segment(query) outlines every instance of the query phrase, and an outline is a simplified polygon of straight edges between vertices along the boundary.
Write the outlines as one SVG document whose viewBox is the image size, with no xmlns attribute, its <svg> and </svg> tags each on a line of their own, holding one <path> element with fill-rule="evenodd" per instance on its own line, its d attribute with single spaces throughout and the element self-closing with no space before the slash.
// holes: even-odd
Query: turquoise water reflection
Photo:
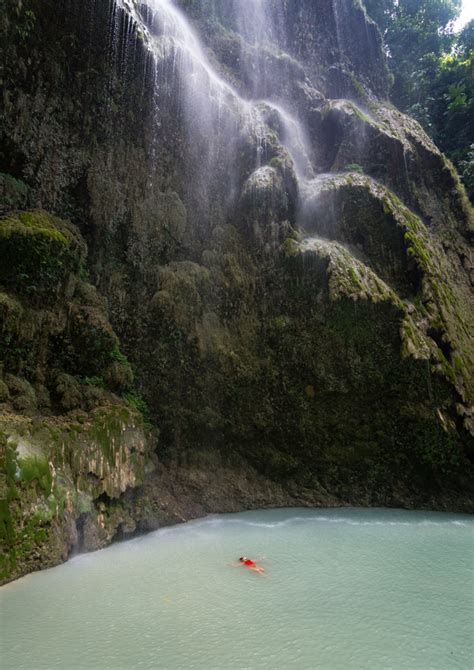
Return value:
<svg viewBox="0 0 474 670">
<path fill-rule="evenodd" d="M 251 668 L 346 669 L 392 668 L 399 670 L 472 668 L 474 655 L 474 599 L 473 592 L 474 518 L 466 516 L 386 510 L 341 509 L 337 510 L 281 509 L 217 516 L 160 531 L 92 554 L 78 556 L 63 566 L 32 575 L 0 589 L 1 627 L 1 669 L 86 668 L 203 668 L 230 669 Z M 254 557 L 265 554 L 266 578 L 231 564 L 242 554 Z"/>
</svg>

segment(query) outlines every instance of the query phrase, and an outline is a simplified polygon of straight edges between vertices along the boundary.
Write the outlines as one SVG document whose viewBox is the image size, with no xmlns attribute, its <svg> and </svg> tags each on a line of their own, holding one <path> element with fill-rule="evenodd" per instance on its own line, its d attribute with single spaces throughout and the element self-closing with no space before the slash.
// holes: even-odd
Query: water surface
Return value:
<svg viewBox="0 0 474 670">
<path fill-rule="evenodd" d="M 474 598 L 473 591 L 474 519 L 467 516 L 385 510 L 313 510 L 285 509 L 216 516 L 163 530 L 94 553 L 78 556 L 62 566 L 31 575 L 0 589 L 0 668 L 7 669 L 143 668 L 176 669 L 342 669 L 446 670 L 474 668 Z M 265 556 L 266 578 L 231 564 L 241 555 Z"/>
</svg>

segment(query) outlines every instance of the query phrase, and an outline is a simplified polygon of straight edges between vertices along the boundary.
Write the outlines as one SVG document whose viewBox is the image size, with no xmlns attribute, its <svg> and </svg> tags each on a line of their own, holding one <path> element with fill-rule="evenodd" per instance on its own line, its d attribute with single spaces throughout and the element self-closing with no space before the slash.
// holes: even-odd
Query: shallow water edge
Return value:
<svg viewBox="0 0 474 670">
<path fill-rule="evenodd" d="M 186 524 L 171 526 L 95 553 L 78 555 L 64 565 L 28 576 L 0 590 L 0 606 L 4 618 L 1 637 L 2 661 L 6 670 L 72 668 L 106 670 L 137 667 L 148 669 L 204 668 L 224 670 L 327 669 L 331 670 L 396 668 L 400 670 L 468 670 L 474 651 L 471 621 L 474 615 L 474 597 L 467 585 L 473 583 L 474 519 L 467 515 L 347 507 L 335 509 L 288 508 L 209 516 Z M 265 565 L 265 579 L 234 563 L 243 552 Z"/>
<path fill-rule="evenodd" d="M 61 560 L 45 566 L 39 570 L 33 570 L 16 578 L 0 583 L 0 587 L 16 582 L 30 575 L 60 566 L 74 558 L 86 554 L 92 554 L 110 546 L 124 543 L 145 537 L 158 531 L 166 531 L 178 528 L 184 524 L 204 522 L 217 518 L 222 515 L 283 510 L 288 509 L 311 511 L 338 510 L 374 512 L 385 511 L 423 513 L 423 512 L 447 515 L 465 516 L 467 520 L 474 519 L 474 514 L 448 509 L 433 507 L 430 501 L 426 506 L 414 507 L 367 505 L 359 505 L 347 504 L 328 496 L 327 504 L 316 504 L 295 498 L 277 495 L 276 500 L 273 492 L 267 489 L 266 493 L 270 498 L 267 504 L 253 504 L 247 500 L 247 506 L 242 506 L 232 498 L 227 498 L 216 510 L 215 505 L 209 507 L 202 502 L 196 502 L 185 495 L 178 505 L 171 505 L 172 501 L 168 498 L 163 501 L 163 505 L 167 513 L 160 518 L 160 523 L 155 522 L 150 527 L 137 529 L 130 533 L 121 533 L 112 537 L 110 541 L 101 546 L 86 548 L 76 543 L 68 555 Z"/>
</svg>

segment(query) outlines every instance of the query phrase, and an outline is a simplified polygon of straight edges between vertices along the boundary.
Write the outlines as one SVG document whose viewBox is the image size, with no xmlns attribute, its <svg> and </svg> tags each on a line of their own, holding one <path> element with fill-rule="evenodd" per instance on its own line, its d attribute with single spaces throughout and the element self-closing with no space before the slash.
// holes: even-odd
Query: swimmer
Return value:
<svg viewBox="0 0 474 670">
<path fill-rule="evenodd" d="M 265 571 L 266 570 L 255 561 L 251 559 L 244 556 L 243 556 L 239 558 L 240 565 L 241 564 L 246 566 L 250 569 L 258 573 L 263 576 Z"/>
</svg>

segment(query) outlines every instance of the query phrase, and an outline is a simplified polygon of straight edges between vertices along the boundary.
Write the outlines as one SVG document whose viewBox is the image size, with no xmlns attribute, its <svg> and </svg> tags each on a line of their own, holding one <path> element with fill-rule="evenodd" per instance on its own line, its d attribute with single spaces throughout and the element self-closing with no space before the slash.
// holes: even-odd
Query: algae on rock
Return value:
<svg viewBox="0 0 474 670">
<path fill-rule="evenodd" d="M 0 457 L 0 538 L 1 542 L 0 581 L 10 580 L 32 570 L 56 564 L 66 559 L 73 548 L 83 542 L 79 532 L 86 519 L 98 519 L 97 504 L 101 505 L 102 520 L 107 518 L 107 501 L 118 498 L 128 489 L 142 483 L 146 469 L 151 463 L 150 436 L 140 412 L 114 393 L 134 389 L 130 365 L 118 348 L 118 340 L 108 321 L 104 307 L 95 290 L 80 277 L 86 258 L 86 245 L 77 228 L 43 211 L 12 212 L 0 220 L 0 238 L 2 317 L 0 325 L 1 376 Z M 123 521 L 115 511 L 115 524 L 109 531 L 109 541 Z"/>
</svg>

